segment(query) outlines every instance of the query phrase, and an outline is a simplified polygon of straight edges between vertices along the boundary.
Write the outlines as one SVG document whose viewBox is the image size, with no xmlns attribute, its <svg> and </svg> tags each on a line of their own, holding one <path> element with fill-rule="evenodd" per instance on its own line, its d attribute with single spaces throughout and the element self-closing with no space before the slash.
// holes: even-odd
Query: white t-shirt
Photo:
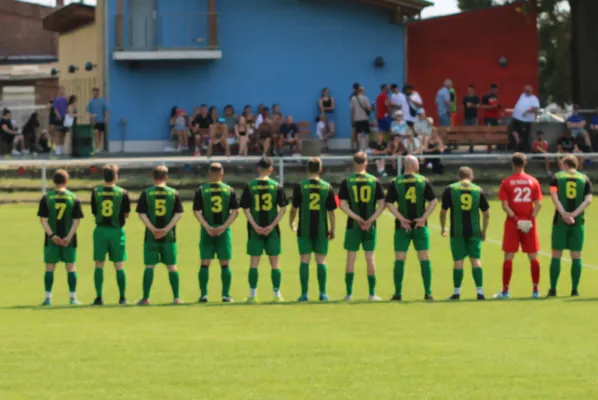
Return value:
<svg viewBox="0 0 598 400">
<path fill-rule="evenodd" d="M 327 125 L 325 122 L 321 121 L 319 121 L 316 126 L 316 135 L 321 141 L 324 138 L 327 132 Z"/>
<path fill-rule="evenodd" d="M 400 93 L 394 93 L 392 94 L 390 99 L 391 103 L 391 109 L 392 111 L 389 116 L 394 118 L 394 112 L 398 110 L 400 110 L 404 113 L 406 98 L 404 94 L 399 92 Z"/>
<path fill-rule="evenodd" d="M 403 115 L 403 116 L 406 121 L 413 122 L 417 119 L 417 114 L 416 116 L 412 116 L 409 109 L 410 107 L 416 109 L 422 108 L 417 106 L 412 102 L 414 101 L 423 105 L 423 102 L 421 97 L 418 92 L 414 91 L 409 97 L 407 102 L 406 112 L 404 108 Z"/>
<path fill-rule="evenodd" d="M 260 125 L 264 122 L 264 118 L 262 114 L 260 113 L 257 117 L 255 122 L 254 127 L 256 130 L 259 129 Z"/>
<path fill-rule="evenodd" d="M 536 121 L 536 114 L 534 113 L 523 114 L 531 108 L 539 108 L 540 106 L 539 99 L 535 95 L 531 95 L 527 96 L 524 92 L 520 97 L 515 106 L 512 114 L 513 118 L 523 122 L 531 123 Z"/>
<path fill-rule="evenodd" d="M 403 149 L 409 153 L 413 153 L 415 151 L 420 148 L 420 142 L 418 138 L 413 138 L 413 142 L 409 142 L 408 139 L 404 139 L 402 143 L 403 143 Z"/>
</svg>

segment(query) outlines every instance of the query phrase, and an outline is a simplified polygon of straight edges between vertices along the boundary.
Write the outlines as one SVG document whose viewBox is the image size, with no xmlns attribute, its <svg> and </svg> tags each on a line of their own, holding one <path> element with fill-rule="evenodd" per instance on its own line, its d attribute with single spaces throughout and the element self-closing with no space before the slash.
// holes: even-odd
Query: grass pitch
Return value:
<svg viewBox="0 0 598 400">
<path fill-rule="evenodd" d="M 64 267 L 56 272 L 53 308 L 37 308 L 43 297 L 42 231 L 32 205 L 0 206 L 3 254 L 0 263 L 0 399 L 128 399 L 260 399 L 360 399 L 597 399 L 598 395 L 596 332 L 598 328 L 598 249 L 594 245 L 598 212 L 592 206 L 587 214 L 586 246 L 580 299 L 529 300 L 531 286 L 528 262 L 521 254 L 515 260 L 511 301 L 474 301 L 475 290 L 468 266 L 463 287 L 464 300 L 457 303 L 442 301 L 424 303 L 419 267 L 413 252 L 408 255 L 403 304 L 367 301 L 295 304 L 299 291 L 297 244 L 286 219 L 282 225 L 284 246 L 282 258 L 283 280 L 282 291 L 289 303 L 270 305 L 271 285 L 268 266 L 262 261 L 259 289 L 261 304 L 248 306 L 240 303 L 248 293 L 245 220 L 241 216 L 234 226 L 233 295 L 238 302 L 232 305 L 219 304 L 220 282 L 218 267 L 213 265 L 210 282 L 210 303 L 198 306 L 198 226 L 187 202 L 185 215 L 178 230 L 183 306 L 170 306 L 171 295 L 165 268 L 158 269 L 152 293 L 153 307 L 116 306 L 117 292 L 113 269 L 107 267 L 104 299 L 109 304 L 101 308 L 67 306 L 68 296 Z M 452 292 L 452 268 L 448 239 L 440 238 L 436 213 L 431 219 L 433 284 L 436 299 L 446 299 Z M 502 255 L 498 242 L 502 236 L 503 213 L 494 201 L 489 238 L 483 249 L 486 293 L 489 297 L 500 288 Z M 393 291 L 392 217 L 386 214 L 380 218 L 377 254 L 379 295 L 389 298 Z M 91 240 L 93 222 L 87 205 L 79 236 L 79 298 L 88 305 L 94 298 Z M 128 297 L 131 302 L 141 297 L 142 259 L 142 224 L 133 214 L 128 224 Z M 344 253 L 342 246 L 344 219 L 339 211 L 337 238 L 330 247 L 328 287 L 332 300 L 344 297 Z M 547 200 L 539 218 L 543 254 L 541 292 L 547 293 L 552 207 Z M 358 262 L 354 293 L 357 300 L 367 298 L 365 265 L 361 256 Z M 569 263 L 564 262 L 558 294 L 570 294 Z M 314 264 L 310 284 L 311 299 L 318 298 Z"/>
</svg>

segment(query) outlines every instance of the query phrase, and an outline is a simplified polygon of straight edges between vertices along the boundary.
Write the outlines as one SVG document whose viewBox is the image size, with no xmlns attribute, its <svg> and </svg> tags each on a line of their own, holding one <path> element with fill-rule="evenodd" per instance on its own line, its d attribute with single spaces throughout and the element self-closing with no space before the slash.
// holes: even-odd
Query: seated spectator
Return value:
<svg viewBox="0 0 598 400">
<path fill-rule="evenodd" d="M 234 129 L 236 124 L 237 124 L 237 116 L 235 115 L 233 106 L 229 104 L 229 105 L 225 106 L 224 111 L 224 118 L 225 118 L 229 133 L 234 133 Z"/>
<path fill-rule="evenodd" d="M 292 155 L 293 153 L 293 148 L 297 154 L 300 150 L 300 131 L 298 126 L 294 122 L 292 116 L 287 116 L 286 120 L 280 127 L 280 134 L 279 138 L 277 142 L 278 152 L 283 155 L 284 151 L 284 146 L 286 145 L 290 146 Z"/>
<path fill-rule="evenodd" d="M 25 148 L 32 153 L 42 153 L 49 152 L 49 139 L 46 131 L 41 131 L 38 113 L 34 111 L 30 116 L 28 120 L 23 127 L 22 132 L 25 143 Z"/>
<path fill-rule="evenodd" d="M 248 156 L 248 144 L 251 127 L 244 116 L 241 116 L 238 121 L 238 122 L 235 126 L 235 133 L 237 137 L 237 140 L 239 144 L 239 155 L 244 156 Z"/>
<path fill-rule="evenodd" d="M 188 144 L 187 115 L 184 110 L 179 108 L 177 111 L 176 116 L 174 120 L 174 125 L 175 135 L 178 140 L 177 151 L 179 152 L 188 151 Z"/>
<path fill-rule="evenodd" d="M 544 138 L 544 132 L 540 130 L 536 132 L 536 138 L 532 144 L 532 152 L 535 154 L 548 154 L 548 142 Z M 548 157 L 544 157 L 545 169 L 546 173 L 550 175 L 550 160 Z"/>
<path fill-rule="evenodd" d="M 423 153 L 427 155 L 439 155 L 444 153 L 444 145 L 442 140 L 439 135 L 438 130 L 434 128 L 431 135 L 424 138 L 423 149 Z M 442 175 L 444 172 L 444 166 L 440 158 L 428 158 L 426 161 L 427 168 L 432 169 L 434 173 Z"/>
<path fill-rule="evenodd" d="M 420 140 L 409 130 L 402 143 L 403 151 L 404 151 L 403 155 L 418 155 L 422 154 L 422 149 Z"/>
<path fill-rule="evenodd" d="M 18 150 L 19 146 L 23 149 L 23 154 L 27 154 L 29 153 L 24 147 L 24 139 L 23 135 L 18 132 L 14 126 L 12 122 L 12 116 L 10 110 L 5 108 L 3 112 L 2 119 L 0 119 L 0 140 L 2 140 L 3 144 L 7 149 L 11 148 L 11 154 L 14 156 L 18 156 L 22 155 L 22 153 Z"/>
<path fill-rule="evenodd" d="M 244 117 L 245 117 L 247 123 L 252 124 L 254 121 L 255 123 L 255 116 L 250 105 L 246 105 L 244 108 L 242 115 Z"/>
<path fill-rule="evenodd" d="M 226 156 L 230 156 L 230 150 L 228 138 L 228 128 L 226 124 L 226 119 L 223 117 L 218 119 L 216 123 L 211 125 L 210 130 L 210 140 L 208 144 L 208 157 L 211 157 L 213 153 L 214 147 L 218 146 L 224 150 Z"/>
<path fill-rule="evenodd" d="M 416 135 L 422 139 L 426 136 L 430 136 L 432 132 L 432 126 L 429 121 L 423 108 L 420 108 L 417 112 L 417 118 L 414 123 L 413 129 Z"/>
<path fill-rule="evenodd" d="M 375 140 L 370 142 L 368 148 L 368 153 L 374 156 L 385 156 L 390 154 L 390 149 L 388 143 L 384 139 L 384 132 L 377 132 Z M 385 159 L 376 159 L 375 161 L 378 174 L 381 176 L 387 176 L 386 171 Z"/>
<path fill-rule="evenodd" d="M 574 139 L 570 130 L 566 130 L 565 134 L 557 139 L 557 153 L 578 153 L 579 151 L 575 138 Z"/>
<path fill-rule="evenodd" d="M 273 104 L 272 107 L 272 119 L 274 120 L 278 120 L 282 121 L 283 117 L 283 115 L 280 110 L 280 106 L 277 104 Z"/>
<path fill-rule="evenodd" d="M 598 132 L 598 107 L 596 115 L 592 116 L 591 120 L 591 124 L 590 129 L 595 132 Z"/>
<path fill-rule="evenodd" d="M 325 114 L 327 119 L 328 131 L 333 137 L 335 132 L 335 99 L 331 96 L 328 88 L 323 88 L 319 102 L 319 107 L 320 115 Z"/>
<path fill-rule="evenodd" d="M 175 122 L 177 115 L 178 106 L 175 106 L 171 108 L 169 119 L 169 123 L 170 135 L 171 139 L 175 138 L 178 144 L 178 138 L 176 138 L 175 123 Z"/>
<path fill-rule="evenodd" d="M 259 130 L 262 124 L 271 125 L 272 121 L 269 115 L 269 109 L 266 107 L 261 106 L 261 110 L 259 114 L 257 116 L 255 120 L 254 126 L 255 130 Z"/>
<path fill-rule="evenodd" d="M 403 118 L 403 114 L 401 110 L 399 110 L 394 112 L 394 119 L 391 125 L 391 132 L 394 137 L 402 140 L 407 133 L 409 127 L 407 123 Z"/>
<path fill-rule="evenodd" d="M 324 153 L 329 151 L 328 143 L 329 139 L 333 137 L 334 133 L 329 130 L 329 126 L 326 114 L 322 113 L 316 120 L 316 136 L 322 143 Z"/>
<path fill-rule="evenodd" d="M 215 124 L 218 122 L 219 117 L 218 116 L 217 109 L 215 106 L 211 106 L 209 110 L 209 121 L 210 125 Z"/>
<path fill-rule="evenodd" d="M 204 146 L 209 136 L 209 129 L 211 124 L 211 120 L 208 113 L 208 108 L 206 104 L 202 104 L 199 109 L 199 114 L 194 117 L 191 123 L 191 131 L 194 139 L 194 143 L 195 147 L 194 155 L 201 155 L 201 150 Z"/>
<path fill-rule="evenodd" d="M 591 143 L 589 135 L 585 128 L 586 124 L 585 118 L 581 115 L 579 111 L 580 109 L 579 105 L 574 105 L 572 115 L 567 119 L 566 124 L 567 128 L 571 130 L 572 136 L 576 139 L 579 149 L 584 152 L 591 152 Z"/>
</svg>

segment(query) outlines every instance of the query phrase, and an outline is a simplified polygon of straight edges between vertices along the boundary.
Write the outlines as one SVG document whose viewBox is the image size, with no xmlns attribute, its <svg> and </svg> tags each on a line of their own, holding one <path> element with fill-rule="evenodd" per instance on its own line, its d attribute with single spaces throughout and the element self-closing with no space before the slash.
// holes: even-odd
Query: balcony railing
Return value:
<svg viewBox="0 0 598 400">
<path fill-rule="evenodd" d="M 214 13 L 155 13 L 149 16 L 143 16 L 124 14 L 116 14 L 116 51 L 148 51 L 171 50 L 219 50 L 219 36 L 218 15 Z"/>
</svg>

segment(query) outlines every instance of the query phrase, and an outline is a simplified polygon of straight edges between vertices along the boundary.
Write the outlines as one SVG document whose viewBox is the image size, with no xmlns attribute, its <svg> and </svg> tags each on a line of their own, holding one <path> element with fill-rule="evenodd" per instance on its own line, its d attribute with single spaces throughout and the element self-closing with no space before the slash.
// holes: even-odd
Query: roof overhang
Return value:
<svg viewBox="0 0 598 400">
<path fill-rule="evenodd" d="M 422 0 L 358 0 L 360 2 L 373 5 L 391 10 L 398 11 L 403 15 L 409 17 L 413 17 L 420 14 L 423 9 L 433 5 L 433 3 L 428 1 Z"/>
<path fill-rule="evenodd" d="M 90 24 L 95 21 L 95 7 L 81 3 L 73 3 L 55 11 L 43 19 L 43 29 L 61 34 L 69 32 Z"/>
</svg>

